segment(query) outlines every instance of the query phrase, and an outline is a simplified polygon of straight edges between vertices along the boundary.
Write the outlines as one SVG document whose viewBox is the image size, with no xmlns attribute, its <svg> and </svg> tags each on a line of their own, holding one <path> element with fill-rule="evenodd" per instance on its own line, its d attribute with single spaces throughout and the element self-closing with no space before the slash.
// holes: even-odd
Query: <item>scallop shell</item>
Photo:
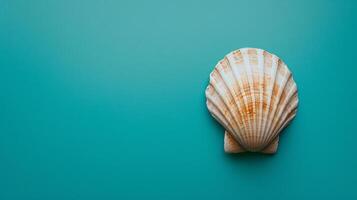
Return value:
<svg viewBox="0 0 357 200">
<path fill-rule="evenodd" d="M 268 153 L 275 153 L 278 146 L 279 134 L 295 116 L 298 104 L 297 87 L 290 71 L 284 62 L 275 55 L 261 49 L 251 48 L 243 48 L 232 52 L 227 55 L 218 63 L 213 71 L 210 75 L 210 81 L 206 90 L 207 104 L 208 109 L 214 118 L 225 128 L 224 147 L 225 151 L 229 153 L 237 153 L 246 151 Z"/>
</svg>

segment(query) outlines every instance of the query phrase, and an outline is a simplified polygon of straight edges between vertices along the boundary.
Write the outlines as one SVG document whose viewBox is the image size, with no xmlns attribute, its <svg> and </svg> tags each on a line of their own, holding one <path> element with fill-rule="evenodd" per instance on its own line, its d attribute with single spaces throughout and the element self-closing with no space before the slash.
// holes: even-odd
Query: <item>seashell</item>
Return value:
<svg viewBox="0 0 357 200">
<path fill-rule="evenodd" d="M 218 63 L 213 71 L 210 75 L 210 81 L 206 90 L 207 106 L 210 113 L 225 129 L 224 144 L 225 151 L 229 153 L 237 153 L 246 151 L 268 153 L 275 153 L 277 149 L 279 140 L 279 134 L 296 115 L 298 103 L 297 87 L 290 71 L 284 62 L 275 55 L 261 49 L 253 48 L 243 48 L 232 52 L 227 55 Z"/>
</svg>

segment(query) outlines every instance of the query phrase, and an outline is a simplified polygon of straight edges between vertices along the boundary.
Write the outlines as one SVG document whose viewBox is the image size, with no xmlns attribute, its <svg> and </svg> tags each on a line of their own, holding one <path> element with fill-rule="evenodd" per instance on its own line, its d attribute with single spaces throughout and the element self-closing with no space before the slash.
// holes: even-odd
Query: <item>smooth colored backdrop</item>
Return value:
<svg viewBox="0 0 357 200">
<path fill-rule="evenodd" d="M 22 199 L 31 200 L 84 199 L 255 199 L 357 199 L 357 178 L 356 83 L 357 7 L 355 1 L 320 0 L 290 1 L 283 0 L 267 1 L 194 1 L 190 0 L 170 1 L 161 0 L 143 1 L 128 0 L 112 1 L 46 0 L 40 1 L 0 0 L 0 200 Z M 297 117 L 283 133 L 277 155 L 267 156 L 258 154 L 228 155 L 223 152 L 223 129 L 215 122 L 206 109 L 204 92 L 209 74 L 219 59 L 231 51 L 243 47 L 260 47 L 281 56 L 290 68 L 298 85 L 300 102 Z"/>
</svg>

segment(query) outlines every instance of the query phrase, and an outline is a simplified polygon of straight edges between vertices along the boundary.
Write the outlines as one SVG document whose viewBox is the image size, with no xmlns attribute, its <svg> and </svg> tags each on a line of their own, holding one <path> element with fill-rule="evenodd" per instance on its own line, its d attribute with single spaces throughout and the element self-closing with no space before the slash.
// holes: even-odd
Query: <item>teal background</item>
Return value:
<svg viewBox="0 0 357 200">
<path fill-rule="evenodd" d="M 291 199 L 337 198 L 357 199 L 356 98 L 356 63 L 357 7 L 354 1 L 321 0 L 307 1 L 193 1 L 189 0 L 173 1 L 156 0 L 150 1 L 38 1 L 0 0 L 0 199 L 54 200 L 59 199 Z M 242 47 L 260 47 L 276 54 L 288 64 L 298 85 L 300 102 L 297 117 L 283 133 L 277 155 L 271 156 L 256 154 L 228 155 L 223 152 L 223 128 L 215 122 L 206 109 L 204 92 L 210 72 L 218 60 L 230 51 Z"/>
</svg>

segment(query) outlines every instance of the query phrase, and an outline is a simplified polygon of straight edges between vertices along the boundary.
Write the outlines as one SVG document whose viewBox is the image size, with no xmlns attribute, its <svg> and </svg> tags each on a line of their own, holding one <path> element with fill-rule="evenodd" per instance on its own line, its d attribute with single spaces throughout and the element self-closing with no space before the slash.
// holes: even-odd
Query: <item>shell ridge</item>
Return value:
<svg viewBox="0 0 357 200">
<path fill-rule="evenodd" d="M 225 126 L 224 128 L 227 129 L 229 129 L 230 126 L 233 132 L 234 131 L 234 127 L 237 127 L 231 122 L 233 121 L 232 118 L 233 118 L 230 113 L 226 105 L 219 94 L 217 92 L 214 88 L 214 86 L 211 87 L 213 88 L 215 93 L 216 93 L 217 99 L 212 99 L 212 97 L 211 96 L 207 96 L 208 102 L 207 100 L 208 106 L 210 102 L 211 103 L 214 109 L 215 106 L 216 108 L 221 115 L 222 115 L 222 119 L 219 120 L 223 122 L 222 123 L 224 123 L 224 121 L 226 121 L 225 124 L 221 124 Z M 223 108 L 221 107 L 225 107 L 228 112 L 227 113 L 222 110 Z M 211 112 L 215 112 L 212 109 L 212 107 L 208 107 Z M 218 117 L 217 114 L 216 116 Z M 218 103 L 219 102 L 221 103 Z M 219 104 L 221 105 L 218 105 Z M 227 116 L 228 115 L 230 116 Z"/>
<path fill-rule="evenodd" d="M 269 92 L 267 98 L 268 101 L 267 106 L 267 111 L 266 109 L 267 114 L 265 120 L 262 132 L 263 132 L 261 136 L 260 135 L 260 140 L 262 140 L 264 141 L 267 136 L 266 135 L 266 129 L 269 122 L 269 112 L 271 108 L 272 99 L 273 95 L 272 96 L 275 83 L 277 68 L 277 57 L 271 54 L 272 58 L 271 57 L 272 61 L 271 66 L 272 67 L 270 75 L 269 86 L 268 90 Z"/>
<path fill-rule="evenodd" d="M 260 133 L 264 132 L 267 121 L 267 110 L 269 110 L 269 103 L 270 99 L 268 97 L 269 94 L 268 93 L 270 85 L 270 81 L 272 80 L 267 79 L 267 76 L 270 75 L 266 70 L 266 66 L 269 60 L 268 58 L 267 60 L 267 55 L 272 56 L 270 53 L 264 50 L 263 52 L 263 56 L 264 60 L 263 65 L 264 70 L 263 73 L 263 96 L 262 103 L 263 101 L 262 116 L 262 121 Z M 257 140 L 261 140 L 263 136 L 264 135 L 259 135 Z M 270 56 L 270 62 L 272 62 L 272 59 Z M 272 65 L 274 63 L 271 63 L 271 64 Z M 265 109 L 264 107 L 265 105 Z"/>
<path fill-rule="evenodd" d="M 258 58 L 258 65 L 261 73 L 257 73 L 259 74 L 259 91 L 260 93 L 259 98 L 259 102 L 258 117 L 258 125 L 257 133 L 260 133 L 263 119 L 263 104 L 264 98 L 263 94 L 264 90 L 264 75 L 265 71 L 264 64 L 264 59 L 263 50 L 259 49 L 257 50 Z M 258 137 L 256 137 L 254 142 L 258 142 Z"/>
<path fill-rule="evenodd" d="M 243 133 L 245 139 L 248 134 L 249 136 L 249 131 L 250 131 L 248 127 L 250 126 L 249 121 L 245 120 L 247 118 L 245 114 L 245 107 L 246 109 L 248 105 L 245 96 L 248 96 L 243 88 L 243 83 L 241 79 L 237 77 L 239 77 L 243 73 L 244 65 L 238 64 L 228 56 L 228 60 L 230 63 L 234 63 L 235 67 L 233 71 L 234 76 L 237 83 L 238 83 L 237 88 L 240 92 L 242 94 L 242 98 L 241 102 L 243 102 L 243 106 L 241 108 L 241 117 L 245 128 Z M 241 55 L 241 59 L 244 61 L 243 53 L 240 51 L 235 52 L 238 53 Z M 235 59 L 235 57 L 234 53 L 232 54 L 228 54 L 233 56 L 233 59 Z M 231 65 L 233 66 L 233 64 Z M 233 69 L 233 67 L 231 68 Z"/>
<path fill-rule="evenodd" d="M 277 127 L 275 127 L 273 131 L 275 131 L 277 133 L 279 133 L 280 132 L 282 128 L 284 128 L 283 124 L 288 120 L 289 116 L 295 109 L 296 112 L 298 104 L 298 100 L 297 97 L 294 97 L 296 93 L 296 91 L 295 90 L 294 95 L 291 96 L 291 100 L 287 104 L 287 108 L 285 110 L 288 112 L 284 112 L 285 114 L 281 116 L 277 124 Z M 276 131 L 276 129 L 280 130 L 278 131 Z M 295 100 L 295 101 L 293 100 L 294 98 Z"/>
<path fill-rule="evenodd" d="M 256 123 L 255 122 L 255 117 L 251 117 L 256 113 L 255 106 L 255 96 L 253 88 L 253 73 L 250 66 L 251 62 L 250 64 L 249 54 L 248 50 L 246 50 L 243 56 L 244 58 L 244 65 L 246 69 L 246 74 L 248 78 L 249 92 L 250 90 L 250 97 L 252 101 L 253 111 L 253 115 L 248 113 L 249 121 L 249 123 L 251 131 L 249 137 L 250 140 L 254 140 L 255 136 L 254 133 L 256 129 L 255 128 Z M 249 108 L 247 108 L 248 110 L 249 112 Z M 249 107 L 249 102 L 248 105 Z M 254 144 L 256 144 L 255 142 Z"/>
<path fill-rule="evenodd" d="M 284 76 L 281 77 L 287 77 L 289 78 L 284 78 L 282 83 L 283 84 L 279 85 L 279 90 L 277 95 L 276 95 L 273 107 L 273 110 L 269 113 L 273 113 L 272 114 L 270 118 L 271 119 L 266 131 L 267 131 L 267 136 L 264 141 L 264 142 L 269 143 L 273 138 L 274 140 L 275 136 L 271 130 L 272 127 L 274 126 L 277 109 L 281 107 L 279 106 L 285 106 L 280 104 L 280 103 L 282 99 L 282 95 L 287 85 L 289 79 L 292 77 L 290 72 L 284 68 Z M 278 79 L 279 73 L 279 68 L 280 70 L 282 66 L 280 66 L 285 64 L 280 60 L 279 61 L 278 66 L 277 75 L 276 79 Z"/>
<path fill-rule="evenodd" d="M 243 106 L 240 110 L 242 113 L 241 117 L 242 117 L 243 126 L 245 127 L 245 131 L 240 134 L 243 134 L 245 136 L 247 136 L 249 134 L 249 130 L 250 129 L 246 130 L 247 129 L 249 125 L 247 121 L 245 120 L 246 116 L 244 113 L 245 110 L 243 109 L 247 107 L 247 102 L 245 96 L 247 96 L 243 88 L 243 84 L 241 79 L 239 78 L 238 78 L 240 73 L 242 73 L 243 66 L 236 64 L 234 60 L 233 62 L 231 56 L 235 53 L 234 52 L 230 54 L 228 54 L 227 59 L 229 63 L 233 66 L 232 63 L 235 63 L 234 65 L 235 65 L 235 68 L 232 67 L 233 71 L 232 69 L 236 82 L 238 83 L 238 87 L 240 92 L 242 95 Z M 238 50 L 238 51 L 235 52 L 239 52 L 242 56 L 242 52 Z M 243 144 L 242 144 L 242 145 L 246 146 Z M 242 58 L 243 60 L 243 55 Z M 237 70 L 239 69 L 240 71 Z"/>
<path fill-rule="evenodd" d="M 236 127 L 238 128 L 238 126 L 233 124 L 233 117 L 226 103 L 220 93 L 220 91 L 219 91 L 215 88 L 214 84 L 210 84 L 213 90 L 212 93 L 213 93 L 212 96 L 216 96 L 216 98 L 212 98 L 211 95 L 207 96 L 207 99 L 213 104 L 217 107 L 224 117 L 224 119 L 232 126 L 233 130 L 235 126 Z M 221 109 L 224 109 L 228 112 L 226 112 L 223 110 Z M 221 105 L 218 105 L 219 104 Z M 223 107 L 225 108 L 222 108 Z"/>
<path fill-rule="evenodd" d="M 263 143 L 268 143 L 268 140 L 270 136 L 269 129 L 271 125 L 272 121 L 272 116 L 273 112 L 275 109 L 275 107 L 277 99 L 275 95 L 277 95 L 278 94 L 274 94 L 274 88 L 276 87 L 280 65 L 280 60 L 277 56 L 273 55 L 274 59 L 274 71 L 273 75 L 274 75 L 272 79 L 273 79 L 272 88 L 270 95 L 270 101 L 269 112 L 267 120 L 267 125 L 265 128 L 263 135 L 264 135 L 263 140 L 262 138 Z"/>
<path fill-rule="evenodd" d="M 234 62 L 231 57 L 233 53 L 231 53 L 226 56 L 227 62 L 230 64 L 228 65 L 233 75 L 234 83 L 235 84 L 239 87 L 237 87 L 238 90 L 236 94 L 236 92 L 234 88 L 233 87 L 234 93 L 235 93 L 233 97 L 236 103 L 237 109 L 238 107 L 238 112 L 239 116 L 241 119 L 242 124 L 245 128 L 247 126 L 245 121 L 244 118 L 244 113 L 241 111 L 243 110 L 241 104 L 242 103 L 241 100 L 240 101 L 238 97 L 237 99 L 237 94 L 243 91 L 239 91 L 240 84 L 239 80 L 236 75 L 236 73 L 233 67 L 233 66 L 238 67 L 239 67 L 234 64 Z M 241 134 L 247 134 L 243 128 L 241 131 Z M 244 99 L 243 101 L 243 109 L 244 107 Z"/>
<path fill-rule="evenodd" d="M 281 105 L 277 107 L 274 114 L 274 115 L 272 119 L 272 125 L 268 131 L 272 134 L 272 137 L 275 137 L 275 133 L 274 131 L 278 125 L 278 124 L 280 121 L 282 115 L 288 106 L 289 102 L 293 100 L 292 97 L 292 92 L 294 89 L 289 90 L 287 94 L 287 96 L 282 102 L 282 95 L 289 85 L 289 81 L 291 81 L 292 77 L 292 75 L 290 71 L 288 71 L 289 75 L 288 79 L 284 82 L 284 86 L 282 91 L 279 97 L 279 101 L 277 105 Z"/>
<path fill-rule="evenodd" d="M 286 119 L 285 119 L 288 115 L 288 113 L 293 109 L 292 105 L 296 104 L 295 106 L 297 106 L 297 100 L 298 102 L 297 95 L 297 91 L 296 87 L 292 87 L 288 92 L 288 94 L 286 100 L 284 101 L 284 105 L 281 111 L 279 118 L 277 119 L 275 127 L 274 126 L 273 131 L 282 125 Z M 288 112 L 286 112 L 287 110 Z"/>
<path fill-rule="evenodd" d="M 207 99 L 206 103 L 208 108 L 210 112 L 214 112 L 210 114 L 214 114 L 220 119 L 216 119 L 224 123 L 225 128 L 230 127 L 233 131 L 234 127 L 232 125 L 230 118 L 229 119 L 226 115 L 225 117 L 225 113 L 223 109 L 226 108 L 227 111 L 227 109 L 224 103 L 222 103 L 219 97 L 213 87 L 212 85 L 209 85 L 206 90 L 206 95 Z M 211 91 L 211 92 L 209 91 L 210 89 Z M 218 98 L 216 97 L 218 96 Z M 222 106 L 219 106 L 220 105 Z"/>
<path fill-rule="evenodd" d="M 225 118 L 222 112 L 215 103 L 210 100 L 207 100 L 207 105 L 212 113 L 211 113 L 214 118 L 222 124 L 223 124 L 226 129 L 229 129 L 229 131 L 233 131 L 234 130 L 232 126 L 230 121 Z"/>
<path fill-rule="evenodd" d="M 240 127 L 238 122 L 237 121 L 236 115 L 234 113 L 231 109 L 228 102 L 227 103 L 227 99 L 223 97 L 222 93 L 218 90 L 214 84 L 212 84 L 214 88 L 217 92 L 219 94 L 218 96 L 222 99 L 224 103 L 227 108 L 227 109 L 230 113 L 232 117 L 232 121 L 234 121 L 236 125 L 236 126 L 240 131 Z M 233 99 L 231 92 L 230 94 L 230 92 L 226 82 L 223 78 L 216 66 L 216 68 L 213 70 L 216 70 L 217 74 L 224 84 L 223 84 L 225 88 L 225 92 L 226 90 Z M 239 133 L 234 132 L 235 138 L 238 139 L 239 142 L 242 142 L 242 139 Z M 245 147 L 243 143 L 242 145 Z"/>
<path fill-rule="evenodd" d="M 286 121 L 284 123 L 278 130 L 278 132 L 282 131 L 292 120 L 295 116 L 297 111 L 296 109 L 292 110 L 291 113 L 292 113 L 290 117 L 288 117 Z"/>
<path fill-rule="evenodd" d="M 244 113 L 243 119 L 247 123 L 246 128 L 248 129 L 247 132 L 246 136 L 244 137 L 245 139 L 250 138 L 251 138 L 252 134 L 252 128 L 251 121 L 250 117 L 248 113 L 249 113 L 248 109 L 249 105 L 249 100 L 248 98 L 250 95 L 246 93 L 246 91 L 244 87 L 244 83 L 242 81 L 240 87 L 243 93 L 244 107 Z M 243 62 L 242 66 L 240 66 L 241 68 L 242 77 L 248 77 L 247 71 L 246 69 L 247 65 L 245 52 L 243 52 L 247 49 L 243 49 L 238 51 L 241 53 Z M 249 80 L 248 83 L 248 85 L 250 88 L 249 84 Z"/>
</svg>

